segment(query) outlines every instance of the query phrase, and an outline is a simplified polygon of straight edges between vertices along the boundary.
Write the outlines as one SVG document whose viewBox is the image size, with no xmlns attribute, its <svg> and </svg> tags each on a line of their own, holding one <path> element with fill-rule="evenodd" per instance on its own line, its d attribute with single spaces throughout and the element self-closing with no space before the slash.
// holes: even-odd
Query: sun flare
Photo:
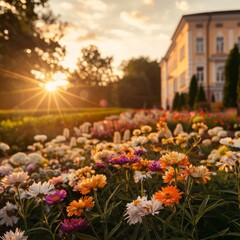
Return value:
<svg viewBox="0 0 240 240">
<path fill-rule="evenodd" d="M 57 88 L 56 82 L 47 82 L 44 86 L 47 92 L 54 92 L 58 89 Z"/>
</svg>

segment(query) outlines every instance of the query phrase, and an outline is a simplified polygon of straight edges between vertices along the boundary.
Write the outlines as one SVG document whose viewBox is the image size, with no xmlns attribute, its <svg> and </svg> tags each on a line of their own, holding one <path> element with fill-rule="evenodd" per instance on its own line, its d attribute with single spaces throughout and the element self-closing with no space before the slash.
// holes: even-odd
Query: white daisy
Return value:
<svg viewBox="0 0 240 240">
<path fill-rule="evenodd" d="M 42 182 L 44 183 L 39 182 L 37 183 L 33 183 L 29 188 L 29 192 L 28 190 L 27 195 L 30 197 L 28 198 L 38 197 L 36 196 L 42 197 L 48 194 L 51 194 L 55 189 L 54 185 L 48 182 Z"/>
<path fill-rule="evenodd" d="M 17 223 L 17 222 L 19 218 L 13 215 L 15 214 L 17 210 L 17 206 L 9 202 L 7 202 L 5 207 L 3 207 L 0 211 L 0 225 L 6 224 L 4 225 L 8 226 L 12 226 Z"/>
<path fill-rule="evenodd" d="M 24 236 L 25 231 L 24 233 L 24 231 L 20 231 L 17 227 L 15 231 L 16 232 L 11 231 L 11 230 L 5 233 L 4 236 L 1 237 L 2 240 L 27 240 L 28 237 L 26 236 Z"/>
</svg>

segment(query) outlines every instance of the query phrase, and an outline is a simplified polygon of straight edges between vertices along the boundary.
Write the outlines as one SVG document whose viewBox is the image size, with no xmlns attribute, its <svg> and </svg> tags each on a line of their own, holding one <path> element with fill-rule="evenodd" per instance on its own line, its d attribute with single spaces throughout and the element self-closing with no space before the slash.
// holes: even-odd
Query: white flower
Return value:
<svg viewBox="0 0 240 240">
<path fill-rule="evenodd" d="M 0 225 L 6 224 L 4 225 L 8 226 L 12 226 L 17 223 L 17 222 L 19 218 L 13 215 L 16 211 L 17 213 L 17 206 L 9 202 L 7 202 L 5 207 L 3 207 L 0 211 Z"/>
<path fill-rule="evenodd" d="M 45 135 L 35 135 L 34 138 L 35 141 L 43 142 L 47 140 L 47 136 Z"/>
<path fill-rule="evenodd" d="M 173 134 L 176 136 L 177 135 L 183 132 L 183 127 L 181 123 L 178 123 L 176 126 L 176 127 Z"/>
<path fill-rule="evenodd" d="M 223 131 L 223 127 L 218 126 L 216 127 L 215 127 L 211 129 L 208 130 L 208 134 L 211 136 L 215 136 L 219 134 L 218 133 L 221 131 Z"/>
<path fill-rule="evenodd" d="M 148 133 L 152 131 L 152 127 L 148 125 L 145 125 L 141 127 L 141 132 L 144 133 Z"/>
<path fill-rule="evenodd" d="M 76 147 L 77 145 L 76 137 L 71 137 L 69 145 L 72 147 Z"/>
<path fill-rule="evenodd" d="M 218 137 L 221 138 L 226 137 L 228 135 L 227 131 L 221 130 L 223 131 L 219 131 L 217 134 Z"/>
<path fill-rule="evenodd" d="M 4 236 L 1 237 L 2 240 L 27 240 L 28 237 L 26 236 L 24 236 L 25 231 L 24 233 L 24 231 L 20 231 L 17 227 L 15 231 L 16 232 L 11 231 L 11 230 L 5 233 Z"/>
<path fill-rule="evenodd" d="M 5 144 L 7 143 L 0 142 L 0 150 L 4 151 L 4 152 L 10 149 L 9 145 Z"/>
<path fill-rule="evenodd" d="M 14 172 L 9 175 L 5 176 L 1 181 L 2 183 L 5 187 L 13 185 L 22 183 L 26 181 L 29 177 L 27 172 Z"/>
<path fill-rule="evenodd" d="M 18 165 L 22 165 L 26 164 L 29 160 L 28 156 L 24 153 L 23 152 L 19 152 L 15 154 L 11 157 L 10 161 L 14 164 Z"/>
<path fill-rule="evenodd" d="M 29 159 L 30 162 L 33 163 L 37 164 L 38 163 L 42 162 L 43 158 L 41 154 L 36 153 L 32 153 L 28 155 Z"/>
<path fill-rule="evenodd" d="M 240 153 L 239 152 L 228 151 L 225 155 L 221 157 L 220 161 L 215 164 L 218 168 L 219 166 L 219 170 L 222 171 L 228 172 L 230 169 L 230 171 L 234 171 L 234 169 L 236 165 L 236 163 L 240 157 Z"/>
<path fill-rule="evenodd" d="M 236 138 L 239 138 L 240 136 L 240 131 L 236 131 L 234 134 L 235 139 Z"/>
<path fill-rule="evenodd" d="M 211 140 L 213 142 L 219 142 L 220 138 L 217 136 L 213 136 Z"/>
<path fill-rule="evenodd" d="M 211 144 L 211 140 L 209 139 L 205 139 L 202 141 L 202 145 L 205 147 L 209 147 Z"/>
<path fill-rule="evenodd" d="M 227 138 L 222 138 L 220 141 L 221 144 L 237 148 L 240 148 L 240 141 L 239 137 L 238 139 L 233 139 L 229 137 L 225 137 Z"/>
<path fill-rule="evenodd" d="M 54 185 L 49 183 L 50 182 L 42 182 L 44 183 L 39 182 L 37 183 L 33 183 L 29 188 L 29 192 L 28 190 L 27 194 L 29 197 L 30 198 L 36 197 L 38 196 L 42 197 L 42 195 L 44 195 L 51 194 L 55 189 Z"/>
<path fill-rule="evenodd" d="M 63 135 L 66 139 L 70 137 L 70 130 L 68 128 L 64 128 L 63 133 Z"/>
<path fill-rule="evenodd" d="M 13 170 L 13 168 L 9 166 L 0 166 L 0 175 L 4 176 L 7 175 L 11 174 Z"/>
<path fill-rule="evenodd" d="M 135 171 L 134 173 L 134 177 L 133 175 L 135 183 L 139 183 L 137 182 L 142 181 L 145 179 L 153 178 L 152 177 L 150 172 L 148 172 L 144 174 L 143 173 L 139 171 Z"/>
<path fill-rule="evenodd" d="M 154 133 L 150 133 L 147 137 L 150 141 L 152 143 L 158 143 L 159 142 L 158 133 L 152 132 Z"/>
<path fill-rule="evenodd" d="M 129 129 L 128 129 L 124 131 L 123 138 L 123 142 L 126 142 L 130 140 L 130 138 L 131 134 Z"/>
<path fill-rule="evenodd" d="M 55 139 L 56 142 L 59 143 L 66 141 L 66 137 L 61 135 L 58 135 Z"/>
<path fill-rule="evenodd" d="M 141 223 L 142 221 L 142 217 L 146 216 L 152 214 L 150 215 L 158 214 L 160 209 L 163 209 L 162 204 L 161 202 L 156 200 L 153 197 L 151 200 L 147 200 L 147 197 L 145 196 L 143 197 L 139 197 L 135 200 L 133 202 L 129 203 L 126 205 L 127 207 L 126 213 L 124 215 L 130 225 L 132 224 Z"/>
<path fill-rule="evenodd" d="M 116 144 L 120 144 L 121 142 L 121 136 L 120 132 L 116 131 L 115 133 L 114 131 L 113 143 Z"/>
</svg>

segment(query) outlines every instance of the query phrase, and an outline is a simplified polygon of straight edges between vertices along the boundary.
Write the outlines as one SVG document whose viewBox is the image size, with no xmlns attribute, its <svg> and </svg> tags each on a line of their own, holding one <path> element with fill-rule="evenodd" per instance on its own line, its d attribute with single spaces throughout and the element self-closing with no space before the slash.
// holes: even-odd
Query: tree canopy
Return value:
<svg viewBox="0 0 240 240">
<path fill-rule="evenodd" d="M 74 71 L 72 75 L 71 80 L 74 84 L 80 85 L 91 86 L 105 86 L 110 83 L 113 82 L 117 81 L 118 79 L 117 75 L 113 72 L 112 61 L 113 63 L 113 57 L 102 57 L 100 52 L 97 47 L 93 45 L 89 45 L 81 50 L 81 55 L 78 59 L 75 70 Z"/>
<path fill-rule="evenodd" d="M 48 4 L 48 0 L 28 0 L 24 1 L 12 0 L 3 0 L 0 11 L 0 60 L 1 80 L 0 85 L 2 90 L 18 88 L 22 88 L 26 78 L 24 77 L 32 77 L 31 70 L 38 70 L 44 72 L 55 71 L 61 67 L 59 63 L 63 58 L 65 54 L 65 50 L 58 41 L 62 38 L 65 24 L 60 21 L 58 17 L 54 16 Z"/>
<path fill-rule="evenodd" d="M 152 61 L 144 57 L 138 58 L 133 58 L 128 61 L 124 61 L 121 66 L 124 74 L 122 80 L 120 80 L 119 87 L 120 87 L 119 92 L 127 94 L 131 95 L 131 101 L 129 98 L 129 103 L 133 107 L 152 107 L 160 105 L 160 70 L 159 65 L 157 61 Z M 120 102 L 126 100 L 120 98 Z"/>
<path fill-rule="evenodd" d="M 236 44 L 235 44 L 233 49 L 230 52 L 227 60 L 225 64 L 225 80 L 223 92 L 223 103 L 225 107 L 236 107 L 237 105 L 238 92 L 237 91 L 239 78 L 239 74 L 240 60 L 239 50 Z"/>
</svg>

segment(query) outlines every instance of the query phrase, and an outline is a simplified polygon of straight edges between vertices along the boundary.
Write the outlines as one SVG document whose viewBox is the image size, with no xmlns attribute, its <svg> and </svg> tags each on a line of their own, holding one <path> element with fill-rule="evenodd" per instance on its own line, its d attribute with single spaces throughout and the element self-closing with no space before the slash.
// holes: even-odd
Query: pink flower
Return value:
<svg viewBox="0 0 240 240">
<path fill-rule="evenodd" d="M 79 218 L 72 218 L 70 219 L 64 219 L 60 226 L 61 231 L 64 233 L 68 233 L 78 230 L 82 230 L 88 227 L 89 226 L 86 220 L 87 219 Z"/>
<path fill-rule="evenodd" d="M 63 183 L 64 181 L 63 177 L 61 175 L 57 177 L 54 177 L 48 181 L 52 184 L 55 185 L 57 185 L 59 183 Z"/>
<path fill-rule="evenodd" d="M 48 203 L 46 204 L 53 205 L 59 202 L 63 201 L 67 194 L 68 193 L 64 190 L 56 190 L 53 194 L 49 194 L 45 196 L 45 201 Z"/>
</svg>

